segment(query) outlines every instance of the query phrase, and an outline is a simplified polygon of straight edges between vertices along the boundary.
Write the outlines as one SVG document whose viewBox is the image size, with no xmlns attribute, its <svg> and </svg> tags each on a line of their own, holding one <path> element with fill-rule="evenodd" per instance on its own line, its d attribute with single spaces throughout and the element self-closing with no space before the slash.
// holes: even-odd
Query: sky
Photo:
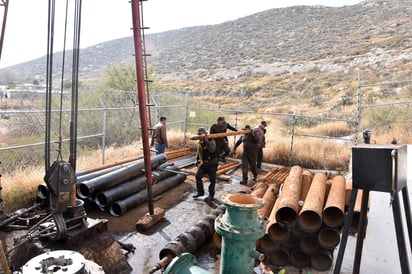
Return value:
<svg viewBox="0 0 412 274">
<path fill-rule="evenodd" d="M 144 26 L 150 28 L 144 33 L 157 33 L 179 28 L 203 25 L 213 25 L 233 20 L 269 9 L 300 5 L 320 5 L 334 7 L 357 4 L 362 0 L 257 0 L 253 1 L 247 0 L 149 0 L 143 2 L 143 16 Z M 3 48 L 0 63 L 0 69 L 5 67 L 39 58 L 47 54 L 47 42 L 48 0 L 8 0 L 8 12 L 4 37 Z M 130 0 L 82 0 L 80 48 L 85 48 L 99 43 L 133 35 L 132 28 L 132 16 Z M 64 47 L 64 34 L 67 29 L 65 49 L 71 49 L 73 42 L 72 32 L 74 28 L 73 17 L 70 13 L 74 10 L 74 0 L 69 0 L 69 14 L 66 27 L 64 23 L 65 19 L 66 1 L 56 0 L 55 9 L 54 52 L 62 51 Z M 4 7 L 0 6 L 0 17 L 3 22 Z"/>
</svg>

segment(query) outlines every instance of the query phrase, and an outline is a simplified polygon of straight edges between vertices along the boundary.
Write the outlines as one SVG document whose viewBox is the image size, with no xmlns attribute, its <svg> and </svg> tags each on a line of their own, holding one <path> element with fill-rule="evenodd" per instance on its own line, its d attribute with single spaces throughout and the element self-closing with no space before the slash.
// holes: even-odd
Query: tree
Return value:
<svg viewBox="0 0 412 274">
<path fill-rule="evenodd" d="M 10 82 L 8 83 L 6 88 L 8 89 L 12 89 L 16 88 L 16 84 L 14 82 Z"/>
<path fill-rule="evenodd" d="M 136 73 L 135 66 L 131 64 L 123 64 L 116 66 L 110 66 L 105 73 L 103 84 L 103 88 L 110 91 L 117 91 L 116 97 L 123 97 L 122 101 L 125 103 L 130 100 L 132 101 L 132 105 L 137 105 L 136 90 Z M 122 93 L 123 95 L 119 94 Z"/>
</svg>

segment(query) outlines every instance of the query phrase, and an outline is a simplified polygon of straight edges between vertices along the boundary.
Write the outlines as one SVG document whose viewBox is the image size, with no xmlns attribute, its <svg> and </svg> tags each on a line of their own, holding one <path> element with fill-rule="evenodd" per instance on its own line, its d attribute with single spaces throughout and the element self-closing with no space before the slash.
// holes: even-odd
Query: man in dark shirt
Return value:
<svg viewBox="0 0 412 274">
<path fill-rule="evenodd" d="M 199 140 L 197 148 L 196 165 L 198 168 L 196 175 L 195 174 L 196 182 L 197 194 L 194 195 L 193 198 L 198 198 L 205 195 L 204 188 L 202 180 L 202 177 L 207 174 L 209 178 L 210 184 L 208 189 L 209 193 L 208 201 L 210 202 L 214 200 L 216 179 L 217 175 L 217 171 L 218 161 L 216 157 L 215 152 L 216 146 L 215 139 L 208 139 L 206 130 L 203 128 L 198 128 L 198 135 L 204 137 Z"/>
<path fill-rule="evenodd" d="M 265 138 L 267 123 L 266 121 L 261 121 L 261 122 L 254 130 L 259 139 L 258 150 L 257 162 L 256 166 L 260 171 L 263 159 L 263 148 L 265 148 L 266 144 L 266 140 Z"/>
<path fill-rule="evenodd" d="M 250 132 L 244 135 L 235 143 L 233 151 L 235 152 L 238 146 L 243 142 L 243 151 L 241 160 L 242 166 L 242 180 L 241 184 L 247 184 L 248 180 L 248 174 L 249 166 L 253 176 L 253 181 L 256 182 L 257 178 L 257 169 L 256 165 L 258 152 L 259 139 L 255 132 L 251 130 L 251 127 L 247 124 L 243 130 L 250 130 Z"/>
<path fill-rule="evenodd" d="M 230 150 L 227 137 L 223 137 L 219 138 L 215 138 L 216 146 L 216 154 L 219 159 L 220 160 L 224 162 L 225 162 L 225 157 L 229 154 Z M 238 130 L 229 124 L 229 123 L 225 122 L 225 117 L 222 116 L 218 117 L 217 122 L 211 126 L 210 130 L 210 134 L 221 133 L 226 133 L 228 128 L 229 129 L 233 131 L 237 131 Z"/>
</svg>

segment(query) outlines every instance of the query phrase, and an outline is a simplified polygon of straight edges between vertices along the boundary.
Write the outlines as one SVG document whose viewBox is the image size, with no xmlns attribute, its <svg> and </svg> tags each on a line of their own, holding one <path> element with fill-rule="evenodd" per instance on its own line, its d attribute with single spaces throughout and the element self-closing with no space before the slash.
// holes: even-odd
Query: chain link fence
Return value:
<svg viewBox="0 0 412 274">
<path fill-rule="evenodd" d="M 224 116 L 227 122 L 239 129 L 248 124 L 253 128 L 265 119 L 269 124 L 267 136 L 268 143 L 264 155 L 264 161 L 285 165 L 321 166 L 327 169 L 334 169 L 333 165 L 307 162 L 300 158 L 301 148 L 317 153 L 324 163 L 330 163 L 342 157 L 333 147 L 337 144 L 341 145 L 349 156 L 351 146 L 362 141 L 362 130 L 371 129 L 372 135 L 371 141 L 378 143 L 390 143 L 395 138 L 398 143 L 410 143 L 412 134 L 412 112 L 410 107 L 412 101 L 396 101 L 397 96 L 406 92 L 412 94 L 411 81 L 387 82 L 371 85 L 359 83 L 357 95 L 352 99 L 358 106 L 356 112 L 349 112 L 336 118 L 329 115 L 313 116 L 296 113 L 277 113 L 201 107 L 185 92 L 155 94 L 150 95 L 149 114 L 152 128 L 161 116 L 167 116 L 167 129 L 178 133 L 183 143 L 188 136 L 195 134 L 198 127 L 204 127 L 208 130 L 219 116 Z M 44 144 L 45 120 L 44 94 L 28 88 L 0 97 L 0 107 L 0 174 L 19 178 L 12 180 L 17 184 L 24 185 L 24 180 L 36 180 L 43 183 L 45 148 Z M 115 92 L 105 97 L 94 98 L 92 103 L 79 106 L 78 115 L 77 147 L 81 154 L 86 154 L 92 151 L 101 150 L 100 157 L 93 158 L 97 167 L 111 160 L 105 153 L 108 146 L 118 147 L 140 141 L 142 135 L 139 112 L 134 93 Z M 68 160 L 71 112 L 66 102 L 70 102 L 69 95 L 64 93 L 55 99 L 64 101 L 61 108 L 54 107 L 52 111 L 51 132 L 51 162 L 60 155 Z M 340 123 L 347 134 L 326 132 L 316 129 Z M 26 179 L 21 171 L 36 167 Z M 381 98 L 395 98 L 393 103 L 380 103 Z M 239 136 L 230 136 L 229 141 L 232 148 Z M 320 150 L 319 146 L 331 143 L 330 149 Z M 273 151 L 284 151 L 277 154 Z"/>
</svg>

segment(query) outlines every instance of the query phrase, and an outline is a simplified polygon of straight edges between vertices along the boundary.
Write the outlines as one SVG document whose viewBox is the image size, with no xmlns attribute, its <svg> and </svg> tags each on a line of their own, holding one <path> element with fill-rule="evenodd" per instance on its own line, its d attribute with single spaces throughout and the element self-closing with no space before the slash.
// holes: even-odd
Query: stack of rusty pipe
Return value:
<svg viewBox="0 0 412 274">
<path fill-rule="evenodd" d="M 344 223 L 346 198 L 350 189 L 342 175 L 332 175 L 320 172 L 312 172 L 299 166 L 290 167 L 286 177 L 269 176 L 264 182 L 260 182 L 253 187 L 251 195 L 261 198 L 265 201 L 265 206 L 258 211 L 259 216 L 267 221 L 265 236 L 258 241 L 258 250 L 266 255 L 266 264 L 283 267 L 289 265 L 298 268 L 310 267 L 319 271 L 326 271 L 331 268 L 333 261 L 333 251 L 340 242 L 340 233 Z"/>
</svg>

